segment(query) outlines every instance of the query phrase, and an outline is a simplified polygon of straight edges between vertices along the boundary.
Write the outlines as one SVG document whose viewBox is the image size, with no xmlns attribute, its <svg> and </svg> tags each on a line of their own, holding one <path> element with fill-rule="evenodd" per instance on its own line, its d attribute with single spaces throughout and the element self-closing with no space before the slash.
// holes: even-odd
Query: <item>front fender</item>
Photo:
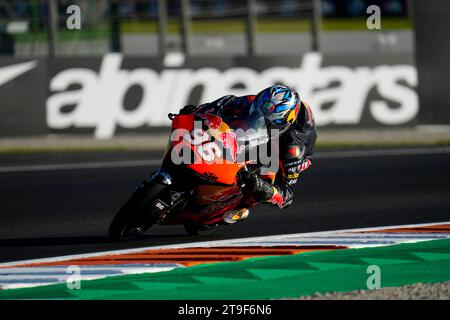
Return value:
<svg viewBox="0 0 450 320">
<path fill-rule="evenodd" d="M 167 171 L 163 170 L 159 170 L 154 174 L 153 179 L 154 179 L 160 183 L 164 184 L 165 185 L 173 185 L 173 178 Z"/>
</svg>

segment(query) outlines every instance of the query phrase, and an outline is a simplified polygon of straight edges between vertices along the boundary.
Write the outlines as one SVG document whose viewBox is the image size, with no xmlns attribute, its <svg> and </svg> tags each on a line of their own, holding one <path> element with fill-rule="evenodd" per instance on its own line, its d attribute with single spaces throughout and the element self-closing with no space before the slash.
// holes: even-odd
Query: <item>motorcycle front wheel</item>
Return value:
<svg viewBox="0 0 450 320">
<path fill-rule="evenodd" d="M 153 213 L 155 209 L 155 202 L 167 186 L 156 182 L 155 180 L 146 182 L 134 192 L 130 198 L 119 210 L 116 214 L 109 227 L 109 237 L 114 241 L 125 241 L 133 239 L 143 235 L 156 221 L 156 219 Z"/>
</svg>

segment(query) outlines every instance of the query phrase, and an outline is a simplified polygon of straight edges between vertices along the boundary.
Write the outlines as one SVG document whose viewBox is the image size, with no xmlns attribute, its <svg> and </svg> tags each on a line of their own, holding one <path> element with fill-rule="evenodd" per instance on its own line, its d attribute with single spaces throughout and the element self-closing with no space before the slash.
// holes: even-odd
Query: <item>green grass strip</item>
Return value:
<svg viewBox="0 0 450 320">
<path fill-rule="evenodd" d="M 0 299 L 181 299 L 275 299 L 287 297 L 296 297 L 333 291 L 349 291 L 367 288 L 367 280 L 370 275 L 366 272 L 369 265 L 378 265 L 381 271 L 381 287 L 400 286 L 419 282 L 434 283 L 450 280 L 450 239 L 446 239 L 381 247 L 304 253 L 288 256 L 254 258 L 242 261 L 202 265 L 177 269 L 168 272 L 112 277 L 98 280 L 82 281 L 80 290 L 67 290 L 65 283 L 43 287 L 5 290 L 0 292 Z"/>
<path fill-rule="evenodd" d="M 230 19 L 192 20 L 191 27 L 193 34 L 244 34 L 246 30 L 245 19 L 234 18 Z M 311 27 L 310 21 L 306 19 L 288 19 L 258 19 L 256 25 L 256 31 L 259 33 L 288 33 L 309 32 Z M 80 30 L 68 30 L 60 28 L 57 35 L 60 42 L 74 41 L 107 40 L 110 35 L 109 25 L 103 22 L 91 27 L 84 27 Z M 322 31 L 368 31 L 365 18 L 348 18 L 344 19 L 334 18 L 327 18 L 322 20 Z M 123 20 L 120 26 L 121 30 L 124 34 L 129 33 L 149 33 L 156 34 L 158 31 L 158 25 L 156 20 Z M 413 25 L 412 20 L 407 18 L 383 18 L 381 26 L 383 30 L 403 30 L 412 29 Z M 21 42 L 46 41 L 48 35 L 46 30 L 39 30 L 14 35 L 16 41 Z M 167 30 L 168 34 L 179 34 L 181 25 L 177 19 L 169 19 L 167 25 Z"/>
<path fill-rule="evenodd" d="M 201 34 L 228 33 L 233 34 L 246 32 L 245 19 L 234 18 L 236 19 L 194 20 L 190 23 L 193 34 Z M 310 21 L 306 19 L 287 19 L 258 19 L 256 25 L 256 31 L 260 33 L 286 33 L 309 32 L 311 27 Z M 322 31 L 368 31 L 365 18 L 359 18 L 337 19 L 330 18 L 322 20 Z M 121 22 L 121 30 L 125 33 L 157 33 L 158 30 L 156 21 L 148 21 L 130 20 Z M 413 26 L 411 19 L 403 18 L 383 18 L 381 26 L 383 30 L 394 30 L 411 29 Z M 167 29 L 169 34 L 174 34 L 179 33 L 180 27 L 179 21 L 173 19 L 168 21 Z"/>
</svg>

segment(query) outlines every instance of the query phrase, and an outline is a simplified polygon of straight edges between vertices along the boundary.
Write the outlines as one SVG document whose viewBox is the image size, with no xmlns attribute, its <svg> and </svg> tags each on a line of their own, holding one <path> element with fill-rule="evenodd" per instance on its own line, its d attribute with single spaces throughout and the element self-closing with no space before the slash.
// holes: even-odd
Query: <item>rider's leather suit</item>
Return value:
<svg viewBox="0 0 450 320">
<path fill-rule="evenodd" d="M 262 178 L 271 182 L 275 190 L 274 195 L 268 202 L 272 203 L 282 208 L 286 208 L 293 202 L 293 187 L 299 178 L 301 172 L 305 170 L 312 164 L 310 156 L 313 154 L 315 143 L 317 137 L 314 117 L 309 105 L 302 101 L 297 118 L 293 125 L 286 131 L 282 133 L 279 139 L 279 172 L 265 173 Z M 228 95 L 209 103 L 203 104 L 199 107 L 205 107 L 221 105 L 224 109 L 236 114 L 236 118 L 245 118 L 256 95 L 238 96 Z"/>
</svg>

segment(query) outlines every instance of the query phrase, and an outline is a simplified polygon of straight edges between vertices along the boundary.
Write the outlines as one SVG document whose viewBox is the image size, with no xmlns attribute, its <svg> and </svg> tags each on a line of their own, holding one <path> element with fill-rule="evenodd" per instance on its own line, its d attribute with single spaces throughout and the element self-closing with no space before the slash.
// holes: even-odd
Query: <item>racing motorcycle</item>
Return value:
<svg viewBox="0 0 450 320">
<path fill-rule="evenodd" d="M 254 112 L 245 119 L 236 119 L 235 115 L 229 113 L 221 106 L 201 106 L 195 112 L 183 114 L 168 114 L 172 121 L 171 134 L 160 168 L 136 188 L 129 199 L 116 214 L 109 227 L 109 237 L 116 241 L 125 241 L 141 236 L 151 227 L 156 224 L 167 225 L 182 224 L 190 235 L 202 234 L 220 224 L 226 224 L 223 219 L 226 214 L 235 209 L 243 208 L 246 195 L 244 175 L 252 174 L 263 166 L 257 159 L 248 160 L 251 151 L 268 142 L 270 138 L 262 114 Z"/>
</svg>

